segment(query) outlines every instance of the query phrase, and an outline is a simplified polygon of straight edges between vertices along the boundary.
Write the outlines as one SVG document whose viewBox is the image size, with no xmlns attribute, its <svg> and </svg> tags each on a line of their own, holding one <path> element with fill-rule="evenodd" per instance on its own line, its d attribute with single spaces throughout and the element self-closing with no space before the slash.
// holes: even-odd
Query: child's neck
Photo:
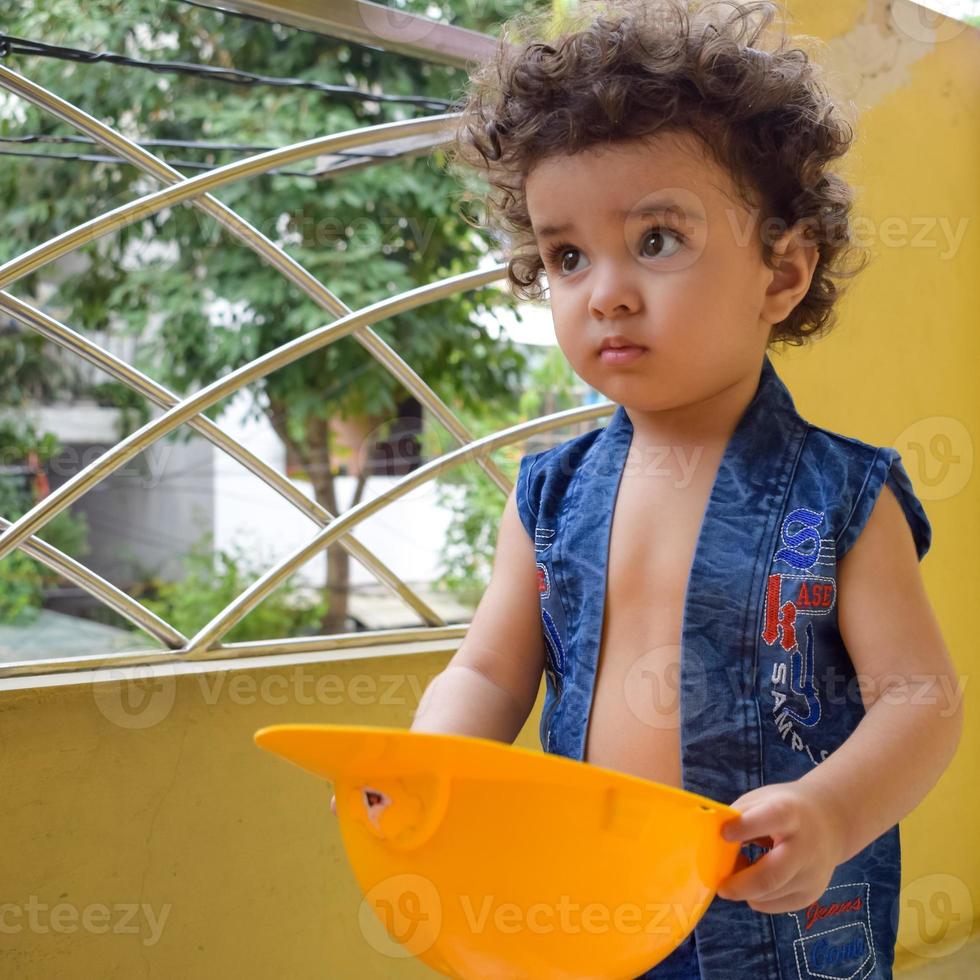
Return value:
<svg viewBox="0 0 980 980">
<path fill-rule="evenodd" d="M 736 381 L 705 399 L 660 411 L 643 411 L 623 405 L 634 429 L 633 446 L 673 446 L 687 448 L 716 448 L 722 453 L 745 410 L 751 402 L 758 388 L 762 364 L 758 370 L 747 373 Z"/>
</svg>

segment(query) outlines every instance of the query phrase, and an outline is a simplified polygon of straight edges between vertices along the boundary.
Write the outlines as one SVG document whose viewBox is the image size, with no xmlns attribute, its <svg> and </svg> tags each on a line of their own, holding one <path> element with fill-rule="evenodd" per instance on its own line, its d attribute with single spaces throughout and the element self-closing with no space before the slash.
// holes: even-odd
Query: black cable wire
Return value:
<svg viewBox="0 0 980 980">
<path fill-rule="evenodd" d="M 75 162 L 108 163 L 123 164 L 129 165 L 129 161 L 114 156 L 90 154 L 45 153 L 36 151 L 17 151 L 0 149 L 0 156 L 60 160 Z M 209 165 L 186 161 L 173 160 L 168 162 L 171 167 L 198 170 L 209 170 L 214 168 Z M 278 173 L 301 176 L 310 176 L 306 173 L 281 171 Z"/>
<path fill-rule="evenodd" d="M 159 139 L 140 139 L 139 144 L 144 147 L 162 147 L 221 152 L 236 151 L 253 153 L 268 151 L 277 148 L 271 145 L 255 145 Z M 0 136 L 0 143 L 23 144 L 33 143 L 62 144 L 77 143 L 91 145 L 102 145 L 98 141 L 86 136 L 72 135 L 33 134 L 19 137 Z"/>
<path fill-rule="evenodd" d="M 45 153 L 37 151 L 7 150 L 0 149 L 0 156 L 13 157 L 25 157 L 39 159 L 50 159 L 74 162 L 109 163 L 124 165 L 132 165 L 129 161 L 119 157 L 107 155 L 87 154 Z M 333 168 L 326 168 L 321 170 L 301 171 L 276 169 L 267 171 L 265 175 L 303 177 L 317 179 L 331 172 Z M 213 170 L 213 166 L 196 162 L 177 160 L 165 161 L 176 169 L 204 171 Z M 394 159 L 394 155 L 347 152 L 334 154 L 354 159 L 368 157 L 381 160 Z"/>
<path fill-rule="evenodd" d="M 193 76 L 212 81 L 220 81 L 244 86 L 267 85 L 275 87 L 311 89 L 335 96 L 341 96 L 363 101 L 404 103 L 440 110 L 450 109 L 454 104 L 444 100 L 420 96 L 405 96 L 371 92 L 351 87 L 301 79 L 264 76 L 233 68 L 225 68 L 182 62 L 165 62 L 136 59 L 110 52 L 94 52 L 34 41 L 0 33 L 0 59 L 16 54 L 51 58 L 88 64 L 102 62 L 143 69 L 161 73 L 173 73 Z"/>
</svg>

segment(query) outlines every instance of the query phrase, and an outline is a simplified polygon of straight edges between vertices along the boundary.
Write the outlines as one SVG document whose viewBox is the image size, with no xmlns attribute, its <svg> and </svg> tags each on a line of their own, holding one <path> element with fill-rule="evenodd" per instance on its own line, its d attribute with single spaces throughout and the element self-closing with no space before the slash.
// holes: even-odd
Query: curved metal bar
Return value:
<svg viewBox="0 0 980 980">
<path fill-rule="evenodd" d="M 286 365 L 347 335 L 364 323 L 377 321 L 442 298 L 458 290 L 476 288 L 496 277 L 497 270 L 466 273 L 424 285 L 394 297 L 383 299 L 343 318 L 294 339 L 211 383 L 127 437 L 38 503 L 0 536 L 0 559 L 89 489 L 158 439 L 228 395 Z"/>
<path fill-rule="evenodd" d="M 238 160 L 179 182 L 120 206 L 61 234 L 7 262 L 0 266 L 0 288 L 4 288 L 50 263 L 104 236 L 150 216 L 233 182 L 261 174 L 275 167 L 282 166 L 334 151 L 351 149 L 376 143 L 381 139 L 392 139 L 439 131 L 454 115 L 448 114 L 383 124 L 315 138 Z"/>
<path fill-rule="evenodd" d="M 108 607 L 131 623 L 171 648 L 183 648 L 187 642 L 187 637 L 115 586 L 69 556 L 38 538 L 32 536 L 21 545 L 22 550 L 28 555 L 95 597 Z M 11 522 L 0 516 L 0 529 L 10 528 Z"/>
<path fill-rule="evenodd" d="M 165 409 L 173 407 L 179 400 L 177 396 L 128 364 L 44 313 L 4 291 L 0 291 L 0 309 L 41 335 L 80 356 Z M 208 440 L 244 466 L 322 528 L 335 517 L 317 502 L 309 498 L 293 483 L 228 435 L 203 414 L 190 420 L 188 424 Z M 339 544 L 431 625 L 444 625 L 444 620 L 365 546 L 351 535 L 340 539 Z M 97 598 L 104 598 L 99 592 L 93 591 Z M 182 645 L 184 638 L 177 645 Z"/>
<path fill-rule="evenodd" d="M 334 634 L 324 637 L 304 637 L 220 644 L 196 652 L 192 662 L 201 663 L 224 659 L 229 653 L 239 658 L 267 654 L 313 653 L 328 649 L 343 649 L 374 645 L 385 640 L 426 642 L 443 638 L 463 637 L 469 627 L 469 623 L 438 627 L 416 628 L 388 631 L 364 631 L 353 634 Z M 148 666 L 188 661 L 186 647 L 180 650 L 163 651 L 147 650 L 112 654 L 102 657 L 64 658 L 58 660 L 0 663 L 0 678 L 11 676 L 56 674 L 80 670 Z M 512 440 L 567 425 L 571 421 L 581 421 L 585 412 L 596 413 L 614 408 L 613 403 L 545 416 L 511 429 L 522 433 Z"/>
<path fill-rule="evenodd" d="M 436 627 L 419 627 L 272 640 L 240 641 L 213 648 L 192 662 L 200 667 L 214 661 L 239 660 L 269 656 L 312 655 L 331 650 L 355 650 L 359 648 L 385 646 L 400 643 L 425 644 L 431 646 L 463 639 L 469 627 L 467 623 Z M 145 650 L 121 652 L 100 656 L 60 658 L 56 660 L 0 662 L 0 678 L 76 673 L 80 671 L 115 671 L 142 667 L 175 668 L 190 662 L 178 651 Z"/>
<path fill-rule="evenodd" d="M 220 0 L 202 0 L 219 10 L 230 9 L 246 15 L 313 31 L 332 38 L 340 38 L 421 59 L 465 68 L 469 62 L 482 60 L 492 54 L 496 38 L 455 25 L 449 25 L 409 12 L 402 7 L 390 7 L 361 0 Z"/>
<path fill-rule="evenodd" d="M 405 476 L 383 494 L 371 500 L 364 501 L 349 509 L 316 535 L 310 542 L 302 546 L 266 572 L 220 613 L 191 638 L 186 651 L 189 657 L 195 656 L 224 635 L 292 574 L 349 528 L 370 516 L 391 501 L 400 497 L 448 469 L 480 455 L 556 426 L 555 419 L 560 425 L 600 417 L 615 410 L 617 404 L 608 402 L 568 410 L 519 424 L 484 437 L 427 463 Z"/>
<path fill-rule="evenodd" d="M 115 153 L 167 184 L 177 186 L 185 181 L 182 175 L 149 152 L 66 101 L 18 74 L 0 66 L 0 85 L 90 136 Z M 338 317 L 347 315 L 352 311 L 315 277 L 246 221 L 209 194 L 191 202 L 212 216 L 235 237 L 276 269 L 320 306 Z M 472 441 L 472 435 L 449 408 L 414 370 L 379 336 L 367 326 L 354 332 L 355 339 L 402 383 L 447 429 L 461 445 Z M 505 475 L 491 459 L 480 460 L 481 467 L 505 495 L 510 494 L 511 486 Z M 414 149 L 427 132 L 408 141 Z M 506 265 L 497 266 L 501 277 L 506 273 Z M 453 120 L 456 113 L 435 118 Z M 3 288 L 3 267 L 0 267 L 0 288 Z M 441 135 L 434 145 L 445 141 Z"/>
</svg>

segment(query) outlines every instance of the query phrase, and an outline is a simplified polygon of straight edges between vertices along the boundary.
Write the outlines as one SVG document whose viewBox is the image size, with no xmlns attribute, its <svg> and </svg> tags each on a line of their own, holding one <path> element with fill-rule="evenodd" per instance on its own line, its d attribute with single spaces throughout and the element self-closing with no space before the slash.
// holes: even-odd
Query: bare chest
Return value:
<svg viewBox="0 0 980 980">
<path fill-rule="evenodd" d="M 602 636 L 584 757 L 586 761 L 675 786 L 681 787 L 679 707 L 681 634 L 687 582 L 704 513 L 717 465 L 701 466 L 688 480 L 625 475 L 621 481 L 611 530 Z"/>
</svg>

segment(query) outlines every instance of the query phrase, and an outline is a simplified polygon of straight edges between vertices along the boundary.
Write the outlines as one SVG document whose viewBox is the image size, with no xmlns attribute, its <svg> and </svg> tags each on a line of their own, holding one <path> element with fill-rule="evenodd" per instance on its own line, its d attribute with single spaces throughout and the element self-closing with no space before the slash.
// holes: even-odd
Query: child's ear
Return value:
<svg viewBox="0 0 980 980">
<path fill-rule="evenodd" d="M 760 315 L 761 319 L 770 324 L 779 323 L 787 317 L 803 298 L 809 289 L 819 254 L 818 246 L 807 225 L 802 221 L 785 231 L 773 244 L 773 257 L 776 267 L 772 272 L 772 279 L 766 290 Z"/>
</svg>

